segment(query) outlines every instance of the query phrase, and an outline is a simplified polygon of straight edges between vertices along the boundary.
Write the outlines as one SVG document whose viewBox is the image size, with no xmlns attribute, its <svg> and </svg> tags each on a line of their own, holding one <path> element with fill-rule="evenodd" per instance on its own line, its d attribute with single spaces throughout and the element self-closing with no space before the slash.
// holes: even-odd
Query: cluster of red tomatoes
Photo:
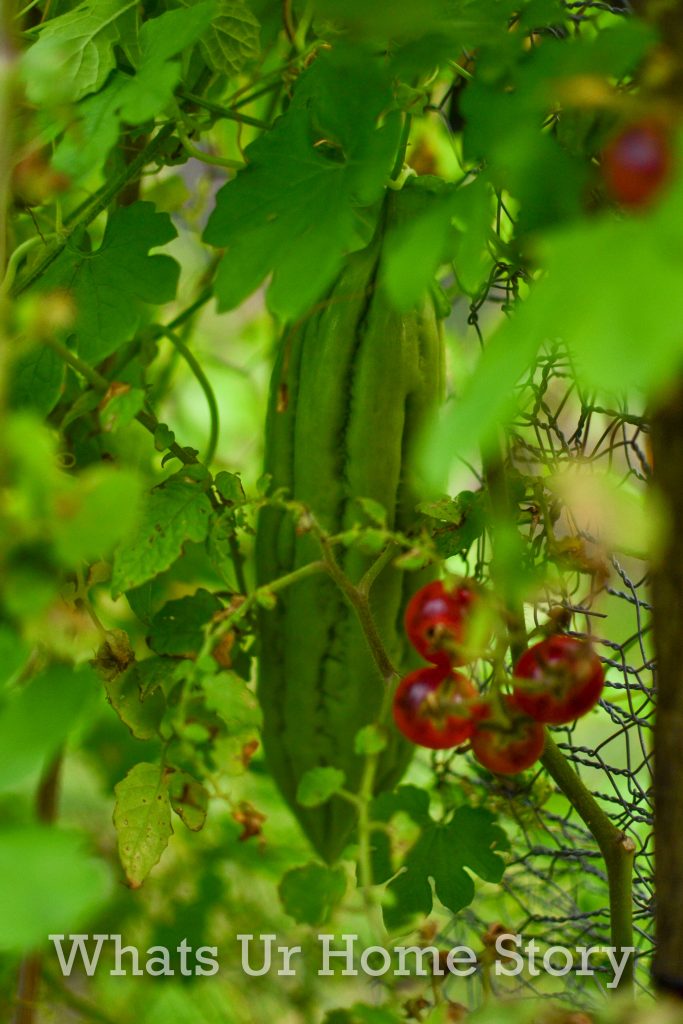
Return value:
<svg viewBox="0 0 683 1024">
<path fill-rule="evenodd" d="M 466 580 L 449 590 L 441 580 L 429 584 L 414 594 L 405 612 L 405 628 L 412 645 L 431 664 L 412 672 L 401 680 L 394 696 L 393 711 L 397 727 L 413 743 L 433 749 L 447 749 L 469 743 L 476 760 L 495 773 L 514 774 L 531 766 L 542 754 L 545 741 L 545 725 L 565 725 L 584 715 L 597 703 L 604 685 L 604 673 L 600 660 L 586 641 L 561 634 L 551 635 L 528 649 L 514 666 L 511 692 L 502 693 L 498 688 L 482 695 L 470 678 L 454 668 L 475 660 L 481 652 L 482 595 L 476 583 Z"/>
</svg>

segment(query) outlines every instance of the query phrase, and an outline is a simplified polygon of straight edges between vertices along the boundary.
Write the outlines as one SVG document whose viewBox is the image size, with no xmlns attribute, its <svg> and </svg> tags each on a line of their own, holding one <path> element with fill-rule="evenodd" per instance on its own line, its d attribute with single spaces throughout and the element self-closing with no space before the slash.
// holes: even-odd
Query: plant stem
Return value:
<svg viewBox="0 0 683 1024">
<path fill-rule="evenodd" d="M 636 847 L 633 840 L 616 827 L 602 809 L 555 743 L 551 735 L 547 732 L 545 747 L 541 762 L 548 773 L 579 815 L 595 839 L 605 862 L 609 889 L 611 942 L 618 949 L 633 948 L 632 897 L 632 866 Z M 633 983 L 633 960 L 630 956 L 619 984 L 619 991 L 629 990 Z"/>
<path fill-rule="evenodd" d="M 233 170 L 239 170 L 246 166 L 243 161 L 235 160 L 212 155 L 194 145 L 184 127 L 178 121 L 176 128 L 179 137 L 188 155 L 204 163 L 210 165 Z"/>
<path fill-rule="evenodd" d="M 259 602 L 259 598 L 276 593 L 294 584 L 315 574 L 329 571 L 325 561 L 319 560 L 307 564 L 282 576 L 275 580 L 256 589 L 244 599 L 232 613 L 217 623 L 215 627 L 207 631 L 199 657 L 210 655 L 220 637 L 229 632 L 236 622 L 243 618 L 252 607 Z"/>
<path fill-rule="evenodd" d="M 546 741 L 541 763 L 593 836 L 603 857 L 607 874 L 609 894 L 611 940 L 614 947 L 622 950 L 633 949 L 632 898 L 632 869 L 635 846 L 632 840 L 614 825 L 546 730 Z M 499 456 L 492 458 L 484 454 L 483 460 L 491 514 L 491 533 L 494 556 L 492 574 L 496 580 L 496 553 L 499 530 L 515 522 L 502 460 Z M 523 607 L 508 579 L 504 566 L 500 566 L 504 571 L 498 575 L 497 583 L 506 605 L 509 641 L 513 660 L 517 660 L 527 646 L 527 641 Z M 629 956 L 618 986 L 621 992 L 633 990 L 633 958 Z"/>
<path fill-rule="evenodd" d="M 20 965 L 16 1002 L 17 1002 L 13 1024 L 34 1024 L 41 980 L 42 956 L 38 952 L 27 955 Z M 45 824 L 52 824 L 56 817 L 62 762 L 61 751 L 47 767 L 40 781 L 36 796 L 36 815 L 39 821 Z"/>
<path fill-rule="evenodd" d="M 208 468 L 214 458 L 218 440 L 219 430 L 219 412 L 216 397 L 209 381 L 201 365 L 194 354 L 176 332 L 167 327 L 161 326 L 160 330 L 163 335 L 168 338 L 187 363 L 204 393 L 208 405 L 210 420 L 210 428 L 206 454 L 202 461 Z"/>
<path fill-rule="evenodd" d="M 330 575 L 355 611 L 376 665 L 387 686 L 398 674 L 385 649 L 374 620 L 367 595 L 351 582 L 338 564 L 328 540 L 323 534 L 319 533 L 318 539 L 323 551 L 324 561 Z"/>
<path fill-rule="evenodd" d="M 178 95 L 182 98 L 194 103 L 199 107 L 226 119 L 233 120 L 241 124 L 266 130 L 270 129 L 270 124 L 262 120 L 243 114 L 224 106 L 220 105 L 189 92 L 181 91 Z"/>
<path fill-rule="evenodd" d="M 364 574 L 357 585 L 358 592 L 367 597 L 373 584 L 385 567 L 389 564 L 396 553 L 396 546 L 392 540 L 384 550 L 370 566 Z"/>
<path fill-rule="evenodd" d="M 390 176 L 392 181 L 396 181 L 399 177 L 401 173 L 405 159 L 410 133 L 412 122 L 412 116 L 408 113 L 404 113 L 402 129 L 395 160 Z"/>
</svg>

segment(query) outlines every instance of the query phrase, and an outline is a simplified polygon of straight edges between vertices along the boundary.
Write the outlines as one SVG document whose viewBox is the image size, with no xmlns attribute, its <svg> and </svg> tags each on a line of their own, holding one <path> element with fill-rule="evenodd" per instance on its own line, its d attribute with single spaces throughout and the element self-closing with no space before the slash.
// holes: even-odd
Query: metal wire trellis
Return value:
<svg viewBox="0 0 683 1024">
<path fill-rule="evenodd" d="M 599 711 L 569 727 L 555 730 L 557 743 L 613 821 L 636 845 L 633 892 L 637 987 L 648 989 L 648 968 L 652 945 L 653 883 L 651 765 L 650 741 L 653 724 L 653 663 L 649 644 L 650 622 L 647 566 L 639 557 L 610 554 L 587 524 L 580 523 L 549 487 L 549 481 L 568 467 L 581 467 L 576 484 L 608 469 L 615 488 L 645 489 L 650 473 L 647 446 L 647 425 L 639 411 L 625 407 L 610 409 L 582 394 L 569 359 L 561 344 L 548 345 L 519 388 L 519 413 L 508 432 L 507 472 L 525 482 L 525 494 L 520 506 L 520 523 L 527 514 L 526 536 L 530 557 L 550 570 L 535 602 L 526 608 L 529 629 L 543 623 L 558 605 L 567 611 L 570 634 L 590 636 L 605 665 L 607 681 Z M 472 932 L 481 938 L 497 916 L 507 931 L 538 942 L 542 952 L 555 945 L 599 947 L 611 946 L 607 878 L 597 844 L 572 808 L 540 771 L 530 783 L 476 779 L 479 794 L 484 781 L 487 805 L 498 806 L 514 827 L 511 859 L 502 882 L 505 920 L 501 920 L 500 893 L 487 902 L 486 893 L 447 930 L 444 941 L 472 943 Z M 609 963 L 597 956 L 595 986 L 585 976 L 569 973 L 556 979 L 526 973 L 501 982 L 502 989 L 525 989 L 537 996 L 563 995 L 576 1006 L 592 1005 L 610 979 Z M 484 579 L 488 571 L 485 550 L 480 548 L 474 573 Z M 493 280 L 486 301 L 500 307 L 499 281 Z M 476 329 L 483 301 L 472 305 L 469 321 Z M 461 762 L 454 761 L 452 771 L 462 785 Z"/>
</svg>

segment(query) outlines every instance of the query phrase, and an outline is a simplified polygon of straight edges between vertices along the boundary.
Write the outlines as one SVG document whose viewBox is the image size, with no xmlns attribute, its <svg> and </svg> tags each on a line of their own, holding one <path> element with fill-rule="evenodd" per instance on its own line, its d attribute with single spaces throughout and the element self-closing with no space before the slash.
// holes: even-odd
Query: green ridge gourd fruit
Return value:
<svg viewBox="0 0 683 1024">
<path fill-rule="evenodd" d="M 387 192 L 379 227 L 368 247 L 349 256 L 328 294 L 306 316 L 284 333 L 273 373 L 266 431 L 265 472 L 272 475 L 272 491 L 286 487 L 289 497 L 307 505 L 325 530 L 336 534 L 363 518 L 355 498 L 373 498 L 387 510 L 389 527 L 408 532 L 418 519 L 414 508 L 421 497 L 411 485 L 411 449 L 425 419 L 442 398 L 443 347 L 435 300 L 429 295 L 419 308 L 402 314 L 394 308 L 380 283 L 387 229 L 404 221 L 422 201 L 419 187 Z M 347 790 L 358 791 L 364 758 L 353 751 L 357 730 L 378 719 L 386 684 L 379 673 L 354 611 L 326 573 L 317 573 L 281 590 L 274 609 L 260 612 L 259 697 L 264 717 L 263 747 L 273 776 L 316 850 L 328 861 L 336 860 L 350 836 L 357 815 L 353 806 L 337 796 L 317 808 L 303 808 L 295 799 L 301 776 L 314 767 L 333 766 L 345 772 Z M 261 586 L 321 557 L 317 542 L 309 533 L 297 534 L 293 515 L 269 505 L 259 515 L 256 542 L 257 583 Z M 421 572 L 404 572 L 389 564 L 376 579 L 371 592 L 371 607 L 379 632 L 394 664 L 403 669 L 410 661 L 401 619 L 408 597 L 430 577 Z M 393 787 L 404 772 L 414 748 L 392 730 L 388 748 L 381 752 L 375 791 Z M 353 547 L 337 549 L 340 564 L 354 583 L 375 559 Z"/>
</svg>

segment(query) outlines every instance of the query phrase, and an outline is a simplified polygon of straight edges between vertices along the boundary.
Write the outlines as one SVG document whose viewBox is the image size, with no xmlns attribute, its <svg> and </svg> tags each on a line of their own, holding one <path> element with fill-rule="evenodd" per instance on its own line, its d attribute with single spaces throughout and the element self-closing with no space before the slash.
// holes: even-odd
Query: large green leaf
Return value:
<svg viewBox="0 0 683 1024">
<path fill-rule="evenodd" d="M 163 112 L 171 101 L 182 72 L 179 54 L 196 42 L 211 24 L 214 4 L 209 0 L 185 10 L 172 10 L 144 23 L 140 32 L 136 58 L 136 74 L 131 76 L 120 71 L 113 72 L 103 90 L 82 100 L 77 109 L 78 117 L 68 126 L 56 149 L 53 166 L 75 178 L 99 169 L 118 137 L 122 120 L 129 125 L 140 125 Z"/>
<path fill-rule="evenodd" d="M 150 250 L 171 241 L 178 234 L 167 214 L 156 212 L 152 203 L 139 202 L 117 210 L 110 216 L 100 248 L 93 253 L 85 249 L 86 237 L 82 234 L 70 240 L 69 245 L 41 279 L 40 286 L 41 291 L 63 288 L 73 295 L 77 311 L 74 331 L 79 353 L 86 361 L 97 363 L 111 353 L 134 333 L 140 321 L 142 303 L 161 304 L 174 298 L 180 266 L 170 256 L 161 254 L 149 255 Z"/>
<path fill-rule="evenodd" d="M 384 908 L 385 921 L 390 928 L 402 926 L 415 914 L 428 915 L 433 909 L 432 883 L 438 899 L 454 914 L 469 905 L 475 896 L 475 887 L 470 872 L 489 882 L 498 882 L 502 878 L 505 864 L 499 853 L 509 848 L 505 834 L 496 824 L 495 816 L 486 809 L 459 807 L 446 823 L 436 823 L 429 816 L 429 799 L 426 792 L 407 786 L 381 796 L 373 803 L 372 816 L 374 820 L 389 821 L 397 813 L 407 814 L 420 828 L 419 836 L 403 860 L 402 869 L 389 883 L 386 891 L 393 901 Z M 389 837 L 384 833 L 377 832 L 373 854 L 374 876 L 377 881 L 384 881 L 394 874 L 389 848 Z"/>
<path fill-rule="evenodd" d="M 51 98 L 49 77 L 42 73 L 44 68 L 59 70 L 58 75 L 53 74 L 51 86 L 63 96 L 75 100 L 100 89 L 115 66 L 114 46 L 119 41 L 123 16 L 137 8 L 137 0 L 86 0 L 73 10 L 46 22 L 36 43 L 32 46 L 24 60 L 24 76 L 26 80 L 28 97 L 35 103 L 49 102 Z"/>
<path fill-rule="evenodd" d="M 112 589 L 114 596 L 139 586 L 168 568 L 182 552 L 183 545 L 189 541 L 200 542 L 204 540 L 208 530 L 211 513 L 211 505 L 204 487 L 186 471 L 181 471 L 153 490 L 144 506 L 136 530 L 119 548 L 115 556 L 112 580 Z"/>
<path fill-rule="evenodd" d="M 378 200 L 394 159 L 400 125 L 397 113 L 391 113 L 392 98 L 388 71 L 364 50 L 336 49 L 320 55 L 302 76 L 286 114 L 245 150 L 249 166 L 221 189 L 204 235 L 206 242 L 226 249 L 217 277 L 216 290 L 220 309 L 232 309 L 254 291 L 272 271 L 273 278 L 268 295 L 272 309 L 282 315 L 296 315 L 312 303 L 332 280 L 345 254 L 367 241 L 367 221 L 361 220 L 361 211 Z"/>
<path fill-rule="evenodd" d="M 167 775 L 163 766 L 146 763 L 140 763 L 130 770 L 124 779 L 115 786 L 116 800 L 114 815 L 114 822 L 118 835 L 119 856 L 131 888 L 138 888 L 158 862 L 168 844 L 172 829 Z"/>
<path fill-rule="evenodd" d="M 260 23 L 246 0 L 217 0 L 216 10 L 210 31 L 200 41 L 208 65 L 217 73 L 231 76 L 236 74 L 248 63 L 258 58 L 260 50 L 259 37 Z M 187 6 L 193 5 L 197 0 L 180 0 Z"/>
</svg>

